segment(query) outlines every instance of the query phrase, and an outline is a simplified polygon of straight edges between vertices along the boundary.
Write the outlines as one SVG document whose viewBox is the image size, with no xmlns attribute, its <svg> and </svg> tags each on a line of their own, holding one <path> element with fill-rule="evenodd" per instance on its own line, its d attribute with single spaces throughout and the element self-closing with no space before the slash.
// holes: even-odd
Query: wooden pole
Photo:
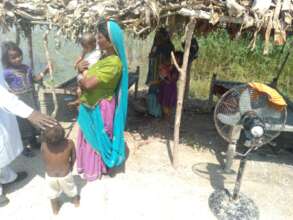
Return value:
<svg viewBox="0 0 293 220">
<path fill-rule="evenodd" d="M 20 41 L 20 29 L 18 25 L 15 25 L 16 33 L 16 34 L 15 38 L 16 36 L 15 41 L 16 43 L 19 47 Z"/>
<path fill-rule="evenodd" d="M 192 61 L 191 63 L 188 63 L 186 74 L 186 86 L 184 96 L 184 100 L 188 100 L 189 96 L 190 86 L 190 79 L 191 81 L 190 74 L 192 65 Z"/>
<path fill-rule="evenodd" d="M 48 45 L 48 38 L 49 30 L 47 30 L 44 35 L 43 37 L 44 45 L 45 52 L 48 65 L 49 69 L 49 73 L 51 81 L 50 86 L 52 94 L 53 102 L 54 106 L 53 111 L 51 115 L 51 116 L 55 118 L 57 114 L 58 110 L 58 103 L 57 96 L 55 91 L 55 87 L 53 83 L 54 81 L 53 73 L 52 62 L 49 52 Z"/>
<path fill-rule="evenodd" d="M 30 66 L 33 71 L 34 69 L 34 65 L 33 52 L 32 37 L 32 30 L 30 26 L 28 29 L 27 35 L 28 49 L 30 61 Z"/>
<path fill-rule="evenodd" d="M 180 68 L 172 51 L 172 58 L 175 65 L 179 72 L 180 76 L 179 75 L 178 90 L 178 96 L 176 110 L 175 122 L 174 129 L 174 138 L 173 155 L 173 159 L 172 163 L 174 168 L 178 168 L 179 158 L 179 143 L 180 127 L 182 111 L 182 108 L 186 83 L 186 74 L 188 65 L 191 42 L 192 37 L 195 27 L 196 20 L 195 18 L 191 18 L 191 19 L 187 26 L 184 53 L 183 64 Z"/>
<path fill-rule="evenodd" d="M 208 102 L 208 110 L 211 111 L 213 106 L 213 102 L 214 90 L 213 92 L 215 81 L 217 76 L 218 75 L 214 73 L 211 80 L 210 87 Z"/>
</svg>

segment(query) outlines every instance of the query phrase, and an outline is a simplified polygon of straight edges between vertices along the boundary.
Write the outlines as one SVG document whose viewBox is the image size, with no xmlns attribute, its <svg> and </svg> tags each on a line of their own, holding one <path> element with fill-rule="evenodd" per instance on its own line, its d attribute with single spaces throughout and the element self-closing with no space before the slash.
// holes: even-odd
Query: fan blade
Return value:
<svg viewBox="0 0 293 220">
<path fill-rule="evenodd" d="M 277 132 L 283 131 L 286 127 L 285 125 L 279 124 L 272 124 L 266 123 L 265 125 L 265 129 L 269 131 L 279 131 Z"/>
<path fill-rule="evenodd" d="M 224 124 L 233 126 L 237 124 L 240 120 L 241 119 L 240 114 L 238 111 L 236 114 L 230 115 L 220 114 L 222 113 L 217 114 L 217 118 Z"/>
<path fill-rule="evenodd" d="M 250 93 L 248 88 L 246 89 L 241 93 L 239 101 L 239 109 L 241 114 L 245 114 L 244 113 L 251 110 L 252 109 L 251 104 Z"/>
<path fill-rule="evenodd" d="M 281 112 L 279 112 L 272 108 L 268 107 L 263 107 L 265 108 L 261 108 L 255 109 L 255 110 L 258 116 L 263 118 L 265 119 L 270 118 L 277 119 L 281 118 Z"/>
</svg>

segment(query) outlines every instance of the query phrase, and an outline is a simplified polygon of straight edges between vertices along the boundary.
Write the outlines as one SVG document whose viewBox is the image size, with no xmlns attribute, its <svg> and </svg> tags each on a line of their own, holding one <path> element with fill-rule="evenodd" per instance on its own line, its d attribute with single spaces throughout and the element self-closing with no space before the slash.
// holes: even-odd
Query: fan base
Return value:
<svg viewBox="0 0 293 220">
<path fill-rule="evenodd" d="M 217 219 L 222 220 L 258 220 L 259 218 L 259 212 L 257 207 L 252 200 L 243 194 L 240 193 L 239 197 L 237 200 L 233 200 L 231 195 L 228 190 L 224 189 L 225 190 L 217 190 L 210 195 L 209 200 L 209 205 L 211 210 L 217 218 Z"/>
</svg>

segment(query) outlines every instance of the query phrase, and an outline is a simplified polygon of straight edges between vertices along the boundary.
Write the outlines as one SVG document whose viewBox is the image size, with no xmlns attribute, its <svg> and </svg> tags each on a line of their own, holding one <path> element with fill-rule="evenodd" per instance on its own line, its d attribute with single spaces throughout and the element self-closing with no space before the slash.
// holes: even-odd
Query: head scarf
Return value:
<svg viewBox="0 0 293 220">
<path fill-rule="evenodd" d="M 112 43 L 116 52 L 120 59 L 122 64 L 122 74 L 119 87 L 117 91 L 117 103 L 114 117 L 113 130 L 113 139 L 111 140 L 105 131 L 104 126 L 102 115 L 99 106 L 97 106 L 93 109 L 87 107 L 83 105 L 80 106 L 78 121 L 80 127 L 87 141 L 94 149 L 98 151 L 107 167 L 111 168 L 115 166 L 119 166 L 125 159 L 125 151 L 124 132 L 126 121 L 127 113 L 128 91 L 128 66 L 126 54 L 125 52 L 123 32 L 119 25 L 113 20 L 109 20 L 107 23 L 107 27 L 110 40 Z"/>
</svg>

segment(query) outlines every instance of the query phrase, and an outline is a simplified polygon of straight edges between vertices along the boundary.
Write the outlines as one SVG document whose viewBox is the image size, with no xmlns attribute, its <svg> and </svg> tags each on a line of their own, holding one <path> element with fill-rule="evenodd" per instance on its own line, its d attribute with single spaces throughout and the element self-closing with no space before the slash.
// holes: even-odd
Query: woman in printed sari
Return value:
<svg viewBox="0 0 293 220">
<path fill-rule="evenodd" d="M 102 58 L 95 64 L 89 68 L 87 76 L 78 75 L 78 80 L 82 89 L 82 93 L 80 99 L 81 102 L 78 119 L 79 129 L 77 144 L 77 164 L 78 172 L 83 174 L 83 178 L 88 181 L 92 181 L 98 178 L 109 169 L 121 165 L 125 159 L 125 152 L 124 133 L 127 111 L 128 87 L 128 68 L 124 45 L 123 32 L 119 26 L 114 20 L 100 22 L 98 26 L 97 42 L 103 52 Z M 82 71 L 86 65 L 84 62 L 79 65 L 79 70 Z"/>
</svg>

